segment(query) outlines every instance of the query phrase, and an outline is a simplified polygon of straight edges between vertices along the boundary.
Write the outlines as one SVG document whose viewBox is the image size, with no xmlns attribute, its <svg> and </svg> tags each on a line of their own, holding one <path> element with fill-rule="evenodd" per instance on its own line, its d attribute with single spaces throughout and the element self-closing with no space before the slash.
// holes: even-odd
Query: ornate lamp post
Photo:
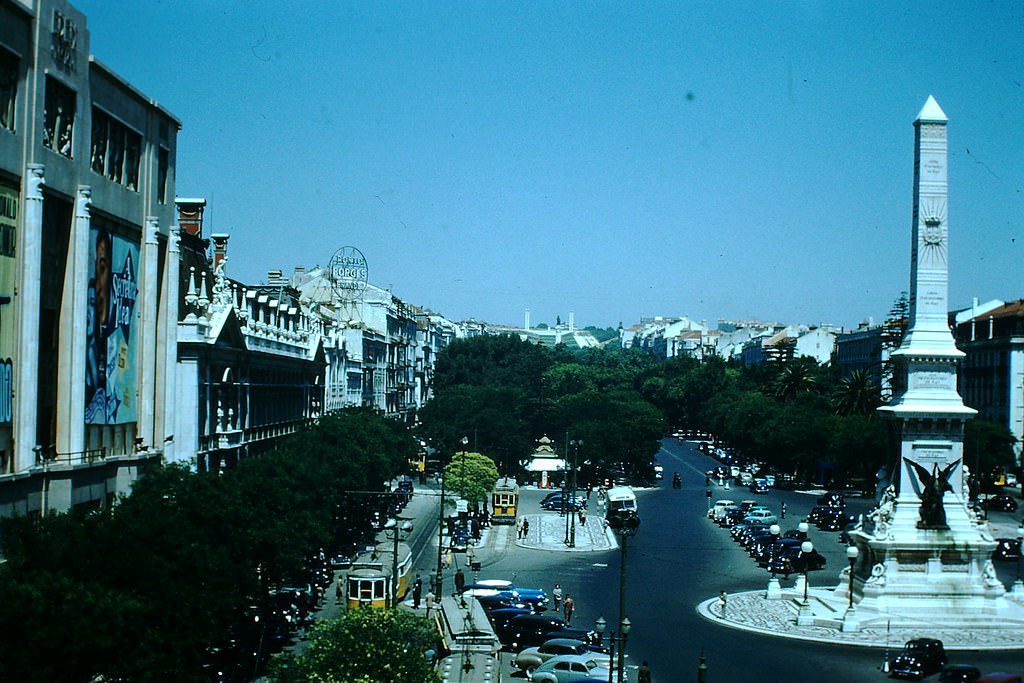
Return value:
<svg viewBox="0 0 1024 683">
<path fill-rule="evenodd" d="M 772 537 L 772 541 L 768 555 L 768 561 L 771 574 L 766 595 L 766 599 L 782 599 L 781 585 L 776 575 L 775 562 L 778 551 L 777 544 L 781 530 L 779 524 L 772 524 L 769 528 L 769 532 Z"/>
<path fill-rule="evenodd" d="M 611 649 L 609 659 L 609 677 L 608 682 L 613 683 L 613 675 L 618 671 L 618 680 L 620 683 L 624 680 L 622 662 L 626 638 L 631 628 L 631 623 L 627 616 L 620 621 L 618 633 L 612 631 L 609 635 L 609 641 Z M 599 636 L 599 646 L 603 639 L 603 634 L 607 627 L 607 623 L 603 616 L 599 616 L 595 623 L 595 630 Z M 619 665 L 615 666 L 616 646 L 617 642 L 619 645 Z"/>
<path fill-rule="evenodd" d="M 797 620 L 797 626 L 809 625 L 813 625 L 814 618 L 808 600 L 808 578 L 809 556 L 813 551 L 813 543 L 809 540 L 805 540 L 801 545 L 801 553 L 800 558 L 803 565 L 804 594 L 802 603 L 799 609 Z"/>
<path fill-rule="evenodd" d="M 1022 562 L 1024 562 L 1024 521 L 1023 519 L 1017 529 L 1018 551 L 1018 559 L 1017 578 L 1013 587 L 1013 594 L 1019 597 L 1024 597 L 1024 581 L 1022 581 Z"/>
<path fill-rule="evenodd" d="M 855 631 L 859 629 L 859 624 L 856 614 L 854 604 L 854 570 L 859 554 L 859 547 L 852 545 L 847 548 L 846 553 L 849 564 L 849 584 L 848 588 L 849 592 L 848 609 L 843 619 L 842 626 L 842 631 Z"/>
<path fill-rule="evenodd" d="M 621 539 L 621 552 L 619 598 L 620 643 L 617 667 L 619 671 L 618 682 L 622 683 L 624 679 L 625 636 L 629 631 L 630 623 L 625 614 L 626 595 L 627 542 L 629 537 L 635 535 L 640 523 L 640 517 L 634 513 L 624 513 L 620 511 L 609 512 L 606 518 L 610 527 Z"/>
<path fill-rule="evenodd" d="M 572 479 L 571 484 L 568 513 L 572 518 L 570 525 L 569 535 L 567 539 L 567 545 L 571 548 L 575 547 L 575 510 L 577 483 L 576 476 L 579 449 L 583 446 L 583 439 L 569 441 L 572 455 L 572 460 L 570 472 Z"/>
</svg>

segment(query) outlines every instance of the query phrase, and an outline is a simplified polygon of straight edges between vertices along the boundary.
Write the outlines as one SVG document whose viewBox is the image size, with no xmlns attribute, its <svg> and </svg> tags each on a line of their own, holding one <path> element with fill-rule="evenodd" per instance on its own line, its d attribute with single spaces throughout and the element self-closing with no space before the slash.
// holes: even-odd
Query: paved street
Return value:
<svg viewBox="0 0 1024 683">
<path fill-rule="evenodd" d="M 726 609 L 749 611 L 764 620 L 785 617 L 766 614 L 758 597 L 767 585 L 768 576 L 731 539 L 726 531 L 707 521 L 704 472 L 712 461 L 683 443 L 668 439 L 659 457 L 667 473 L 662 487 L 637 491 L 643 524 L 627 547 L 627 613 L 633 625 L 627 642 L 631 679 L 640 660 L 650 660 L 655 681 L 694 681 L 701 651 L 706 654 L 710 681 L 820 680 L 823 675 L 849 682 L 885 680 L 879 669 L 887 650 L 883 636 L 880 647 L 853 646 L 788 639 L 726 627 L 697 613 L 701 602 L 710 613 L 718 609 L 715 597 L 723 590 L 735 596 Z M 575 627 L 591 626 L 599 615 L 612 624 L 617 621 L 620 552 L 614 537 L 604 532 L 593 495 L 584 529 L 576 527 L 576 548 L 565 547 L 565 519 L 539 508 L 542 491 L 528 488 L 523 490 L 521 510 L 531 521 L 529 537 L 518 540 L 513 526 L 487 528 L 475 556 L 481 563 L 479 578 L 508 578 L 523 586 L 545 588 L 549 593 L 557 581 L 576 601 Z M 820 532 L 812 527 L 811 539 L 828 560 L 826 569 L 811 575 L 810 588 L 834 586 L 847 560 L 837 532 Z M 984 671 L 1024 669 L 1024 650 L 1005 652 L 957 652 L 950 657 L 953 662 L 974 664 Z M 776 511 L 785 500 L 789 511 L 782 528 L 793 528 L 815 503 L 816 492 L 774 491 L 758 498 Z M 430 535 L 416 566 L 426 577 L 436 564 L 436 535 Z M 745 489 L 724 492 L 714 486 L 713 498 L 748 499 Z M 866 511 L 874 503 L 866 498 L 848 501 L 855 512 Z M 1002 562 L 1000 577 L 1011 581 L 1017 568 Z M 904 634 L 890 633 L 889 652 L 901 646 Z M 683 488 L 671 489 L 671 472 L 682 474 Z M 996 525 L 1016 528 L 1012 518 L 995 515 Z M 463 566 L 465 559 L 456 554 L 455 563 Z M 445 584 L 451 591 L 450 571 Z M 933 635 L 925 629 L 918 635 Z"/>
</svg>

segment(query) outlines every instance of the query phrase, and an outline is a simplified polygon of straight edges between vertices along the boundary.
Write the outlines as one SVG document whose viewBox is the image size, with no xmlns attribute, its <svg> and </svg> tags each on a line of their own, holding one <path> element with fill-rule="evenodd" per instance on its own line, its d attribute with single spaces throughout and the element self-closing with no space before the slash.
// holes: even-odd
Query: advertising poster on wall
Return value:
<svg viewBox="0 0 1024 683">
<path fill-rule="evenodd" d="M 138 293 L 137 272 L 139 246 L 101 229 L 92 231 L 90 237 L 90 262 L 92 266 L 88 281 L 86 373 L 86 400 L 85 423 L 90 424 L 118 424 L 132 422 L 137 419 L 136 396 L 136 331 L 135 308 Z"/>
<path fill-rule="evenodd" d="M 0 184 L 0 425 L 10 425 L 12 421 L 13 373 L 13 356 L 15 332 L 15 318 L 12 304 L 13 300 L 16 280 L 16 240 L 19 215 L 19 189 Z"/>
</svg>

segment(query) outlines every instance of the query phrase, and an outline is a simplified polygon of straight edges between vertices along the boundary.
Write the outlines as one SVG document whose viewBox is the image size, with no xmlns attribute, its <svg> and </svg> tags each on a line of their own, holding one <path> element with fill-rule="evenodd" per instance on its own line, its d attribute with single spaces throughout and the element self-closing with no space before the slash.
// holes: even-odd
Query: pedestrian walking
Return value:
<svg viewBox="0 0 1024 683">
<path fill-rule="evenodd" d="M 559 611 L 561 608 L 561 604 L 563 596 L 563 590 L 560 584 L 556 584 L 552 592 L 553 600 L 553 607 L 555 611 Z"/>
<path fill-rule="evenodd" d="M 570 595 L 566 594 L 563 603 L 563 612 L 566 626 L 570 626 L 572 615 L 574 611 L 574 601 Z"/>
<path fill-rule="evenodd" d="M 423 583 L 419 574 L 417 574 L 413 584 L 412 596 L 413 598 L 413 605 L 415 609 L 419 609 L 422 595 L 422 587 Z"/>
<path fill-rule="evenodd" d="M 445 550 L 443 557 L 442 562 L 444 568 L 450 568 L 452 561 L 452 555 L 450 550 Z"/>
<path fill-rule="evenodd" d="M 579 520 L 580 525 L 585 525 L 586 515 L 586 510 L 582 508 L 581 508 L 578 514 Z"/>
<path fill-rule="evenodd" d="M 344 596 L 343 578 L 339 577 L 336 583 L 336 604 L 338 605 L 342 604 L 343 594 Z"/>
<path fill-rule="evenodd" d="M 455 594 L 458 595 L 462 593 L 464 589 L 465 585 L 465 576 L 463 571 L 461 567 L 455 572 L 454 578 L 455 590 Z"/>
<path fill-rule="evenodd" d="M 517 521 L 517 538 L 522 540 L 523 536 L 523 527 L 525 518 L 519 518 Z"/>
<path fill-rule="evenodd" d="M 524 517 L 523 526 L 523 537 L 526 538 L 528 537 L 529 527 L 529 520 L 525 518 Z"/>
<path fill-rule="evenodd" d="M 428 617 L 430 617 L 432 609 L 434 605 L 435 600 L 435 596 L 432 591 L 428 591 L 425 597 L 426 615 Z"/>
<path fill-rule="evenodd" d="M 637 683 L 651 683 L 651 672 L 647 661 L 643 661 L 641 665 L 638 669 L 637 676 Z"/>
<path fill-rule="evenodd" d="M 785 502 L 781 502 L 781 518 L 784 519 L 786 514 L 787 506 Z"/>
</svg>

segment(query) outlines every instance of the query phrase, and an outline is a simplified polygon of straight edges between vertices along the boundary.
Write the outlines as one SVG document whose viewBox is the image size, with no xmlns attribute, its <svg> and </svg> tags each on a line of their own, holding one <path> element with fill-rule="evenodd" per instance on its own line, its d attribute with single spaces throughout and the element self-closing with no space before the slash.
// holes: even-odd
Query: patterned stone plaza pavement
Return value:
<svg viewBox="0 0 1024 683">
<path fill-rule="evenodd" d="M 991 650 L 1024 649 L 1020 630 L 1016 628 L 946 628 L 927 623 L 914 627 L 904 625 L 887 627 L 887 622 L 870 619 L 871 615 L 861 614 L 861 620 L 873 622 L 864 625 L 857 631 L 845 632 L 837 628 L 822 626 L 797 626 L 797 616 L 803 596 L 792 591 L 784 591 L 782 599 L 766 600 L 764 590 L 729 594 L 724 605 L 719 597 L 708 599 L 698 605 L 697 610 L 703 617 L 727 627 L 785 638 L 859 646 L 899 648 L 907 640 L 919 637 L 939 638 L 948 650 Z M 813 589 L 809 590 L 809 602 L 816 615 L 826 610 L 842 616 L 846 604 L 838 605 L 830 590 Z M 1024 608 L 1020 603 L 1008 598 L 1009 610 L 1018 616 Z"/>
</svg>

